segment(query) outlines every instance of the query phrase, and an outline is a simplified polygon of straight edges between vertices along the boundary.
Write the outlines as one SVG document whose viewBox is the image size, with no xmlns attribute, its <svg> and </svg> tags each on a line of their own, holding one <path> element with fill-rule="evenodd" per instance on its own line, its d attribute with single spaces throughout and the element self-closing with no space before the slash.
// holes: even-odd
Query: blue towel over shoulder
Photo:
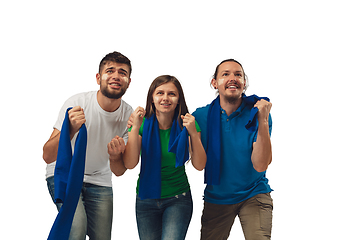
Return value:
<svg viewBox="0 0 360 240">
<path fill-rule="evenodd" d="M 60 135 L 57 158 L 54 176 L 55 192 L 55 201 L 63 204 L 55 220 L 47 240 L 61 240 L 68 239 L 70 232 L 74 215 L 79 199 L 82 187 L 84 175 L 87 143 L 87 132 L 85 124 L 82 125 L 80 129 L 75 144 L 73 155 L 72 152 L 70 134 L 70 126 L 68 112 L 71 108 L 68 108 L 66 112 Z"/>
<path fill-rule="evenodd" d="M 158 122 L 155 113 L 153 115 L 146 119 L 144 119 L 144 124 L 142 138 L 141 169 L 140 167 L 139 197 L 142 199 L 161 199 L 161 147 Z M 176 167 L 183 166 L 185 162 L 189 159 L 189 143 L 188 132 L 186 128 L 181 129 L 176 118 L 175 118 L 172 125 L 169 142 L 168 151 L 176 154 Z M 177 111 L 174 115 L 177 116 Z"/>
<path fill-rule="evenodd" d="M 205 169 L 205 175 L 204 182 L 209 185 L 216 185 L 220 184 L 220 174 L 221 152 L 221 124 L 221 113 L 220 98 L 219 96 L 211 102 L 208 112 L 207 119 L 207 149 L 205 149 L 207 156 L 207 161 Z M 245 126 L 246 129 L 252 132 L 256 131 L 258 127 L 258 122 L 257 118 L 258 108 L 254 106 L 251 110 L 248 122 Z M 243 93 L 242 98 L 244 104 L 253 105 L 258 101 L 262 99 L 270 101 L 268 97 L 259 97 L 256 95 L 247 96 Z"/>
<path fill-rule="evenodd" d="M 248 122 L 245 126 L 246 129 L 252 132 L 256 131 L 258 126 L 257 116 L 258 110 L 258 108 L 257 107 L 253 107 L 251 110 L 250 115 Z M 269 98 L 265 97 L 258 97 L 257 95 L 245 96 L 245 94 L 243 94 L 242 98 L 245 103 L 251 105 L 253 105 L 258 101 L 262 99 L 263 99 L 269 102 L 270 100 Z"/>
</svg>

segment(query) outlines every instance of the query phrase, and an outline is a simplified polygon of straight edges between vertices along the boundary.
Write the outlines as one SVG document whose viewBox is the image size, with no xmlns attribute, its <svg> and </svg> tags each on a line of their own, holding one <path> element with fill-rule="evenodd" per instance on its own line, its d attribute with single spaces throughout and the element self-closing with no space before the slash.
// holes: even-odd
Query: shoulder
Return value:
<svg viewBox="0 0 360 240">
<path fill-rule="evenodd" d="M 96 97 L 96 91 L 91 91 L 89 92 L 84 92 L 76 94 L 68 98 L 65 102 L 65 104 L 69 105 L 69 107 L 72 105 L 78 105 L 84 107 L 85 104 L 93 98 Z"/>
<path fill-rule="evenodd" d="M 96 95 L 96 91 L 90 91 L 88 92 L 84 92 L 78 93 L 74 95 L 67 99 L 78 99 L 91 98 L 95 96 Z"/>
<path fill-rule="evenodd" d="M 192 114 L 195 118 L 200 118 L 207 117 L 208 112 L 210 105 L 209 103 L 208 105 L 205 105 L 207 106 L 197 108 Z"/>
<path fill-rule="evenodd" d="M 192 114 L 195 118 L 196 122 L 201 130 L 202 132 L 206 131 L 207 121 L 208 112 L 210 105 L 211 104 L 205 105 L 207 106 L 197 108 Z"/>
<path fill-rule="evenodd" d="M 133 108 L 128 103 L 122 99 L 121 100 L 121 107 L 124 112 L 130 112 L 130 115 L 133 111 Z"/>
<path fill-rule="evenodd" d="M 125 120 L 127 121 L 131 115 L 133 111 L 133 109 L 128 103 L 121 99 L 121 101 L 120 106 L 118 110 L 116 110 L 114 114 L 121 118 L 119 119 Z"/>
<path fill-rule="evenodd" d="M 60 114 L 64 114 L 69 107 L 72 107 L 79 106 L 83 108 L 89 103 L 96 93 L 97 92 L 84 92 L 80 93 L 73 95 L 67 99 L 66 100 L 62 106 L 60 110 Z"/>
</svg>

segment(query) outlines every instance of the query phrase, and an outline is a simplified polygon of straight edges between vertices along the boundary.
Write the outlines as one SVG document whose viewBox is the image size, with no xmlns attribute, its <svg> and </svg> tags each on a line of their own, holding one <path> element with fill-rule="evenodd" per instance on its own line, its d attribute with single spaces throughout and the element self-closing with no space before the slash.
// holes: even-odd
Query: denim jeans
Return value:
<svg viewBox="0 0 360 240">
<path fill-rule="evenodd" d="M 193 207 L 191 193 L 190 191 L 185 193 L 168 198 L 158 199 L 147 199 L 141 200 L 137 195 L 136 202 L 136 214 L 138 230 L 140 240 L 183 240 L 185 238 L 192 215 Z"/>
<path fill-rule="evenodd" d="M 111 233 L 113 213 L 113 195 L 112 188 L 94 185 L 89 183 L 83 183 L 82 189 L 77 208 L 74 217 L 70 233 L 69 240 L 85 240 L 87 234 L 90 240 L 111 240 Z M 54 176 L 46 178 L 49 192 L 54 202 Z M 58 210 L 62 207 L 62 203 L 55 203 Z"/>
</svg>

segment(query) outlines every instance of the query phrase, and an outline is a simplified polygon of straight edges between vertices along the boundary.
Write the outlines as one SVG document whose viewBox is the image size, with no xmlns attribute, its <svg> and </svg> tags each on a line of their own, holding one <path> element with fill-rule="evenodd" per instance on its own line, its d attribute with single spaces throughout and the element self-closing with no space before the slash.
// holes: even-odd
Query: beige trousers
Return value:
<svg viewBox="0 0 360 240">
<path fill-rule="evenodd" d="M 226 240 L 229 236 L 233 224 L 236 216 L 238 216 L 240 220 L 244 235 L 246 240 L 267 240 L 271 238 L 272 219 L 273 201 L 269 193 L 264 194 L 259 194 L 238 204 L 224 205 L 215 204 L 204 202 L 204 207 L 201 222 L 202 222 L 201 235 L 201 240 Z"/>
</svg>

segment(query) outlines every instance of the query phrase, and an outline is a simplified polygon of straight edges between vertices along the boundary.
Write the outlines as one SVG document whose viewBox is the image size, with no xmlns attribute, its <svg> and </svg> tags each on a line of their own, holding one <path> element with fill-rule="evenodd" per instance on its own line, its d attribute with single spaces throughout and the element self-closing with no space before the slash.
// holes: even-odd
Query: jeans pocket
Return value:
<svg viewBox="0 0 360 240">
<path fill-rule="evenodd" d="M 177 201 L 180 201 L 187 204 L 191 204 L 191 205 L 193 204 L 191 192 L 189 191 L 187 192 L 185 192 L 185 193 L 174 196 L 174 199 L 177 199 Z"/>
<path fill-rule="evenodd" d="M 270 195 L 270 193 L 265 193 L 267 194 L 259 194 L 256 198 L 257 201 L 259 205 L 260 223 L 260 227 L 264 230 L 271 232 L 272 224 L 272 217 L 273 205 L 273 201 Z"/>
</svg>

